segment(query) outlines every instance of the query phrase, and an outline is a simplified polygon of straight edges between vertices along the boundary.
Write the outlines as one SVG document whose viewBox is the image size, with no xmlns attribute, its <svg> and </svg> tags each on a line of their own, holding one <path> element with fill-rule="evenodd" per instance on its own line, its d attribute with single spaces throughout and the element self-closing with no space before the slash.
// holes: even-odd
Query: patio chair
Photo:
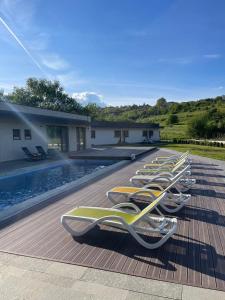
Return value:
<svg viewBox="0 0 225 300">
<path fill-rule="evenodd" d="M 170 159 L 163 161 L 154 160 L 150 163 L 145 164 L 144 167 L 145 168 L 157 168 L 163 166 L 172 166 L 177 164 L 181 161 L 184 160 L 188 163 L 190 163 L 191 162 L 189 158 L 187 153 L 185 153 L 185 154 L 181 156 L 178 158 L 174 159 Z"/>
<path fill-rule="evenodd" d="M 172 170 L 172 172 L 162 172 L 158 174 L 144 175 L 136 175 L 131 178 L 130 179 L 130 183 L 131 181 L 133 185 L 137 187 L 142 187 L 148 185 L 146 184 L 154 183 L 158 183 L 162 185 L 162 186 L 166 188 L 169 184 L 176 180 L 177 177 L 180 177 L 178 181 L 177 182 L 180 187 L 182 192 L 186 191 L 192 187 L 196 182 L 196 180 L 188 177 L 192 174 L 189 170 L 189 166 L 187 166 L 178 171 L 176 168 L 179 168 L 177 167 Z M 181 177 L 179 176 L 182 175 Z"/>
<path fill-rule="evenodd" d="M 171 161 L 179 161 L 177 160 L 181 159 L 186 156 L 188 157 L 189 153 L 189 151 L 187 151 L 182 154 L 177 154 L 169 156 L 160 156 L 155 158 L 152 162 L 153 163 L 162 163 L 168 161 L 166 162 Z"/>
<path fill-rule="evenodd" d="M 31 151 L 26 147 L 22 147 L 23 152 L 24 152 L 27 157 L 27 160 L 30 161 L 37 161 L 42 159 L 42 156 L 40 154 L 36 153 L 29 152 Z"/>
<path fill-rule="evenodd" d="M 179 161 L 179 162 L 174 165 L 165 165 L 159 166 L 159 167 L 154 169 L 145 167 L 147 168 L 137 170 L 136 173 L 138 175 L 146 175 L 159 174 L 163 172 L 171 172 L 172 174 L 176 174 L 180 169 L 188 167 L 186 170 L 187 174 L 190 175 L 191 175 L 191 166 L 184 157 L 183 159 Z"/>
<path fill-rule="evenodd" d="M 38 152 L 42 157 L 43 159 L 47 159 L 49 157 L 48 153 L 44 150 L 42 146 L 36 146 L 36 148 Z"/>
<path fill-rule="evenodd" d="M 182 164 L 190 165 L 190 163 L 187 157 L 182 157 L 184 158 L 177 160 L 179 161 L 175 161 L 171 162 L 173 161 L 168 162 L 168 161 L 161 163 L 149 163 L 144 165 L 144 169 L 151 170 L 156 170 L 160 168 L 166 168 L 170 169 L 174 167 L 182 162 Z"/>
<path fill-rule="evenodd" d="M 163 188 L 162 185 L 155 183 L 151 183 L 146 185 L 141 188 L 128 186 L 119 186 L 115 187 L 106 193 L 107 197 L 112 203 L 117 204 L 123 202 L 128 202 L 132 200 L 139 200 L 147 202 L 152 202 L 153 201 L 162 194 L 166 192 L 166 196 L 162 202 L 160 202 L 160 206 L 168 213 L 174 213 L 180 210 L 190 200 L 191 196 L 190 194 L 183 194 L 175 184 L 182 178 L 183 174 L 181 173 L 172 182 L 168 182 L 167 188 Z M 172 193 L 170 189 L 176 189 L 178 193 Z"/>
<path fill-rule="evenodd" d="M 65 229 L 74 237 L 83 235 L 89 231 L 94 227 L 101 224 L 122 229 L 130 233 L 135 240 L 144 247 L 150 249 L 155 249 L 161 246 L 176 232 L 177 226 L 177 218 L 170 218 L 166 217 L 159 211 L 158 206 L 166 196 L 166 193 L 163 193 L 145 208 L 141 211 L 137 206 L 131 203 L 121 203 L 111 208 L 89 207 L 77 207 L 65 214 L 61 218 L 61 222 Z M 143 239 L 142 234 L 157 233 L 160 239 L 155 242 L 149 242 Z M 77 220 L 89 223 L 86 228 L 79 230 L 75 230 L 73 225 L 75 225 Z M 156 210 L 159 216 L 154 216 L 151 214 L 153 210 Z M 133 212 L 125 212 L 120 209 L 128 208 Z"/>
</svg>

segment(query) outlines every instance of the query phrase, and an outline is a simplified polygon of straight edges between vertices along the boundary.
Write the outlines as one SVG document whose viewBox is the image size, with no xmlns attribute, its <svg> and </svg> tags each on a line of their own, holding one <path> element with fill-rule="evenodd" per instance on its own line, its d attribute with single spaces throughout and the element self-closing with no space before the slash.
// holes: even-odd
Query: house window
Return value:
<svg viewBox="0 0 225 300">
<path fill-rule="evenodd" d="M 128 130 L 124 130 L 123 133 L 125 138 L 129 137 L 129 131 Z"/>
<path fill-rule="evenodd" d="M 32 138 L 31 134 L 31 130 L 30 129 L 26 129 L 25 128 L 24 133 L 25 140 L 31 140 Z"/>
<path fill-rule="evenodd" d="M 121 137 L 121 131 L 119 130 L 115 130 L 114 133 L 114 137 L 119 138 Z"/>
<path fill-rule="evenodd" d="M 20 129 L 13 129 L 13 140 L 21 140 L 21 136 Z"/>
<path fill-rule="evenodd" d="M 152 138 L 153 134 L 153 131 L 151 130 L 149 130 L 149 138 Z"/>
<path fill-rule="evenodd" d="M 94 139 L 96 138 L 96 134 L 95 130 L 91 130 L 91 138 Z"/>
<path fill-rule="evenodd" d="M 148 135 L 148 134 L 147 130 L 143 130 L 143 134 L 142 132 L 143 137 L 147 137 Z"/>
</svg>

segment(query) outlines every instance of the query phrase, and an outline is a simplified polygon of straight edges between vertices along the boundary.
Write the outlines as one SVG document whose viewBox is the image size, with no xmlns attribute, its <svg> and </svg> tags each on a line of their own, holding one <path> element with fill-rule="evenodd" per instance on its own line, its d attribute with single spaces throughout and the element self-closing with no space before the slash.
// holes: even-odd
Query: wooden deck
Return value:
<svg viewBox="0 0 225 300">
<path fill-rule="evenodd" d="M 126 233 L 104 227 L 100 229 L 95 229 L 82 237 L 74 239 L 63 229 L 60 223 L 60 216 L 73 207 L 79 205 L 104 206 L 112 206 L 105 196 L 106 191 L 116 185 L 128 184 L 128 179 L 134 174 L 135 170 L 141 167 L 145 162 L 162 153 L 157 152 L 128 165 L 122 169 L 80 190 L 5 228 L 0 231 L 0 251 L 64 262 L 67 263 L 80 265 L 149 278 L 220 290 L 225 291 L 225 179 L 224 168 L 212 161 L 203 159 L 193 161 L 193 177 L 197 178 L 197 184 L 191 191 L 192 199 L 189 205 L 176 215 L 178 219 L 178 232 L 162 248 L 154 251 L 145 249 L 137 244 L 134 239 Z"/>
<path fill-rule="evenodd" d="M 147 146 L 145 147 L 131 146 L 96 146 L 96 147 L 78 152 L 73 152 L 69 153 L 69 157 L 73 159 L 105 159 L 126 160 L 132 160 L 131 156 L 134 155 L 138 157 L 149 152 L 153 152 L 156 148 Z"/>
</svg>

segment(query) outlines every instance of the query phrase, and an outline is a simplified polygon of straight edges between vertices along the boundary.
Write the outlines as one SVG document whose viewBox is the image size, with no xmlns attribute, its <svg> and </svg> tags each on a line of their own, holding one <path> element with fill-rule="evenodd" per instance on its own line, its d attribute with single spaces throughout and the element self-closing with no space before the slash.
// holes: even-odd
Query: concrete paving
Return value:
<svg viewBox="0 0 225 300">
<path fill-rule="evenodd" d="M 205 289 L 148 279 L 94 269 L 45 260 L 34 258 L 21 256 L 0 252 L 0 300 L 47 300 L 51 299 L 58 300 L 77 300 L 90 299 L 94 300 L 101 299 L 112 300 L 110 299 L 125 300 L 163 300 L 167 299 L 188 300 L 210 300 L 215 298 L 220 299 L 225 299 L 225 293 L 218 291 Z"/>
</svg>

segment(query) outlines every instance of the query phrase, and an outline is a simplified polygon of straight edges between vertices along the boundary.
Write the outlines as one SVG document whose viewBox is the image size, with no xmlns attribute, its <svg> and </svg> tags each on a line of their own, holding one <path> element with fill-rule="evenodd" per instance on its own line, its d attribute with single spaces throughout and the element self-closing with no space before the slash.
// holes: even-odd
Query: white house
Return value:
<svg viewBox="0 0 225 300">
<path fill-rule="evenodd" d="M 37 152 L 35 146 L 41 146 L 46 150 L 49 148 L 55 148 L 60 151 L 64 152 L 81 150 L 91 147 L 91 141 L 90 137 L 91 133 L 90 124 L 90 117 L 86 116 L 43 109 L 19 105 L 11 104 L 0 100 L 0 162 L 4 161 L 13 160 L 24 158 L 22 147 L 27 147 L 32 152 Z"/>
<path fill-rule="evenodd" d="M 160 140 L 159 124 L 142 123 L 120 122 L 115 122 L 95 121 L 91 123 L 91 144 L 94 145 L 118 144 L 123 143 L 134 143 L 151 142 L 155 142 Z"/>
</svg>

